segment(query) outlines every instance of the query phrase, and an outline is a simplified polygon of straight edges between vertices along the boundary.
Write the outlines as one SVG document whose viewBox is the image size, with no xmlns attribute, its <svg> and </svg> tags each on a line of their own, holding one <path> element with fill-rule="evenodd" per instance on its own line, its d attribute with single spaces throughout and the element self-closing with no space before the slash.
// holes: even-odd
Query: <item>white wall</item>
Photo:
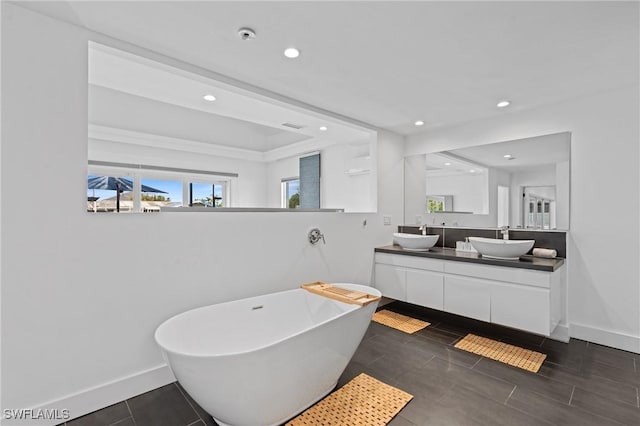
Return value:
<svg viewBox="0 0 640 426">
<path fill-rule="evenodd" d="M 569 319 L 571 336 L 633 351 L 640 352 L 640 276 L 638 266 L 640 256 L 639 237 L 639 128 L 639 86 L 633 86 L 527 111 L 507 113 L 496 119 L 482 120 L 412 136 L 406 142 L 406 155 L 412 155 L 568 131 L 572 132 L 571 145 L 571 181 L 570 230 L 568 236 Z M 596 194 L 605 194 L 616 202 L 616 210 L 604 210 L 595 207 L 593 201 Z"/>
<path fill-rule="evenodd" d="M 334 209 L 343 209 L 347 212 L 362 212 L 375 210 L 375 201 L 372 196 L 371 181 L 375 178 L 372 171 L 358 175 L 349 175 L 345 173 L 345 165 L 353 156 L 354 148 L 353 144 L 336 144 L 324 148 L 320 151 L 321 157 L 321 208 Z M 282 179 L 299 176 L 299 156 L 275 160 L 267 164 L 267 207 L 280 207 L 281 197 L 280 191 Z"/>
<path fill-rule="evenodd" d="M 266 191 L 267 197 L 267 202 L 266 206 L 272 208 L 281 208 L 281 180 L 299 176 L 299 156 L 280 159 L 270 162 L 266 164 L 267 172 L 267 187 Z"/>
<path fill-rule="evenodd" d="M 458 199 L 470 199 L 474 201 L 474 205 L 458 204 L 454 198 L 454 209 L 462 211 L 489 211 L 485 214 L 436 213 L 425 214 L 425 223 L 438 225 L 443 223 L 449 226 L 480 227 L 496 227 L 497 223 L 497 205 L 498 201 L 497 192 L 497 185 L 509 186 L 510 176 L 508 173 L 490 167 L 485 174 L 474 178 L 482 178 L 482 182 L 474 187 L 475 191 L 470 193 L 464 188 L 462 193 L 458 193 Z M 430 176 L 428 179 L 427 186 L 432 179 Z M 458 186 L 462 188 L 466 186 L 461 183 Z M 410 156 L 412 162 L 415 156 Z M 431 188 L 426 190 L 431 193 Z M 467 186 L 472 184 L 467 182 Z"/>
<path fill-rule="evenodd" d="M 488 170 L 481 174 L 466 174 L 447 176 L 427 176 L 426 181 L 426 191 L 427 195 L 453 195 L 453 206 L 448 206 L 447 210 L 451 209 L 456 211 L 465 212 L 471 212 L 481 214 L 486 213 L 485 208 L 488 212 L 488 205 L 484 198 L 488 196 Z"/>
<path fill-rule="evenodd" d="M 370 282 L 374 247 L 391 243 L 393 229 L 402 220 L 403 138 L 383 131 L 378 138 L 379 214 L 295 213 L 170 213 L 154 215 L 91 215 L 82 210 L 86 198 L 87 152 L 87 42 L 89 38 L 107 44 L 116 42 L 3 2 L 2 21 L 2 259 L 2 408 L 54 407 L 71 409 L 74 417 L 161 385 L 172 378 L 165 374 L 150 374 L 162 370 L 163 361 L 152 337 L 156 327 L 168 317 L 192 307 L 291 288 L 312 280 Z M 306 240 L 308 229 L 318 226 L 326 235 L 326 245 L 310 246 Z M 392 226 L 382 226 L 382 215 L 392 216 Z"/>
<path fill-rule="evenodd" d="M 426 211 L 426 181 L 425 177 L 426 169 L 426 155 L 416 155 L 414 156 L 406 157 L 404 162 L 405 174 L 404 182 L 405 188 L 404 195 L 404 224 L 415 224 L 419 225 L 424 223 Z"/>
<path fill-rule="evenodd" d="M 371 171 L 357 175 L 344 173 L 346 169 L 355 155 L 359 154 L 356 147 L 364 145 L 338 144 L 323 149 L 321 153 L 321 203 L 323 208 L 341 208 L 347 211 L 372 211 L 372 200 L 370 188 L 370 179 L 374 178 Z M 366 146 L 366 155 L 370 155 L 367 141 Z"/>
<path fill-rule="evenodd" d="M 238 177 L 233 179 L 231 183 L 231 207 L 265 207 L 267 203 L 267 168 L 266 163 L 204 154 L 197 154 L 185 151 L 181 151 L 108 141 L 89 139 L 88 152 L 88 159 L 102 161 L 181 168 L 213 171 L 227 173 L 237 173 Z"/>
</svg>

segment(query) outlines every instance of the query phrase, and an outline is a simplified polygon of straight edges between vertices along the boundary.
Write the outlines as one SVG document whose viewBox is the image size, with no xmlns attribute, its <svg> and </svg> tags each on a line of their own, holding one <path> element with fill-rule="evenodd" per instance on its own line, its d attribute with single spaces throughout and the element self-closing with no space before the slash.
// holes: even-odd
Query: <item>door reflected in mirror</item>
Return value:
<svg viewBox="0 0 640 426">
<path fill-rule="evenodd" d="M 456 224 L 460 226 L 483 227 L 509 226 L 513 228 L 542 229 L 569 229 L 570 132 L 559 133 L 439 152 L 405 157 L 405 224 Z"/>
</svg>

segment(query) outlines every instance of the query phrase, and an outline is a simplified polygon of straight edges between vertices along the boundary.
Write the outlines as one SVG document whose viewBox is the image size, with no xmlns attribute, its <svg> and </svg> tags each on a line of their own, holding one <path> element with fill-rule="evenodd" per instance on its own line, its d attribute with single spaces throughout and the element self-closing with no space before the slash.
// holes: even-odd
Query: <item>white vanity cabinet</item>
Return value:
<svg viewBox="0 0 640 426">
<path fill-rule="evenodd" d="M 448 275 L 444 277 L 445 284 L 444 299 L 444 310 L 456 314 L 488 322 L 491 321 L 491 282 L 468 277 Z"/>
<path fill-rule="evenodd" d="M 381 291 L 384 296 L 439 310 L 443 310 L 443 271 L 444 265 L 442 261 L 418 257 L 402 256 L 384 253 L 376 253 L 375 257 L 376 261 L 374 270 L 375 280 L 375 287 Z"/>
<path fill-rule="evenodd" d="M 384 296 L 398 300 L 406 301 L 406 273 L 404 269 L 385 264 L 377 264 L 376 262 L 374 273 L 376 277 L 376 288 L 381 291 Z"/>
<path fill-rule="evenodd" d="M 387 297 L 480 320 L 520 329 L 547 336 L 551 336 L 556 327 L 565 317 L 566 266 L 562 265 L 554 271 L 544 271 L 513 267 L 496 266 L 484 264 L 376 252 L 374 285 Z"/>
<path fill-rule="evenodd" d="M 406 269 L 406 301 L 413 304 L 419 305 L 438 310 L 443 310 L 443 294 L 444 290 L 443 285 L 444 278 L 442 272 L 436 272 L 412 269 Z"/>
</svg>

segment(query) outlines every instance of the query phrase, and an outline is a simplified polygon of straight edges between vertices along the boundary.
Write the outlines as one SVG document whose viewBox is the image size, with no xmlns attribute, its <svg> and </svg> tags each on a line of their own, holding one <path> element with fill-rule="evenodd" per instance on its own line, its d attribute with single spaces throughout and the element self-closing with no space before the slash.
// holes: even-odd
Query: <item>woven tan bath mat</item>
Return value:
<svg viewBox="0 0 640 426">
<path fill-rule="evenodd" d="M 376 322 L 401 331 L 410 334 L 414 333 L 430 325 L 430 323 L 416 319 L 411 317 L 387 310 L 382 310 L 374 313 L 372 320 Z"/>
<path fill-rule="evenodd" d="M 363 373 L 353 379 L 341 388 L 331 394 L 286 424 L 288 426 L 332 426 L 336 425 L 381 426 L 387 425 L 393 418 L 414 396 L 380 381 Z"/>
<path fill-rule="evenodd" d="M 467 334 L 462 340 L 455 344 L 456 348 L 470 352 L 513 366 L 532 372 L 537 373 L 545 359 L 547 355 L 490 339 L 471 334 Z"/>
</svg>

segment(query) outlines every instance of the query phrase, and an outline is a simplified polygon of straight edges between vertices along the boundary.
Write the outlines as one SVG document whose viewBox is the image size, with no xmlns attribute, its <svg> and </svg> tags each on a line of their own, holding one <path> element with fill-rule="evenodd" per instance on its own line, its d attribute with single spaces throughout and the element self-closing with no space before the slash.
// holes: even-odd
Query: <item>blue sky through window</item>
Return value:
<svg viewBox="0 0 640 426">
<path fill-rule="evenodd" d="M 182 182 L 178 181 L 170 181 L 162 180 L 146 179 L 142 178 L 141 183 L 144 185 L 167 192 L 167 194 L 157 194 L 170 198 L 170 201 L 182 203 Z M 151 192 L 150 195 L 154 195 Z"/>
<path fill-rule="evenodd" d="M 157 194 L 169 198 L 171 202 L 182 203 L 182 181 L 175 181 L 152 179 L 144 178 L 140 180 L 142 184 L 166 192 L 166 194 L 159 193 Z M 213 183 L 193 183 L 193 200 L 205 199 L 212 196 Z M 117 196 L 115 190 L 109 190 L 87 189 L 87 197 L 99 197 L 99 201 Z M 222 197 L 222 184 L 215 184 L 215 197 Z M 89 174 L 88 178 L 101 175 Z M 132 180 L 132 177 L 124 177 L 124 179 Z M 147 193 L 153 195 L 156 193 Z"/>
<path fill-rule="evenodd" d="M 208 197 L 212 197 L 212 193 L 213 185 L 212 183 L 193 183 L 192 187 L 193 193 L 193 201 L 196 202 L 196 200 L 206 199 Z M 222 185 L 216 183 L 215 188 L 215 197 L 222 197 Z"/>
<path fill-rule="evenodd" d="M 290 180 L 292 181 L 287 181 L 287 192 L 286 196 L 287 200 L 293 195 L 300 192 L 299 191 L 300 181 L 298 180 Z"/>
</svg>

